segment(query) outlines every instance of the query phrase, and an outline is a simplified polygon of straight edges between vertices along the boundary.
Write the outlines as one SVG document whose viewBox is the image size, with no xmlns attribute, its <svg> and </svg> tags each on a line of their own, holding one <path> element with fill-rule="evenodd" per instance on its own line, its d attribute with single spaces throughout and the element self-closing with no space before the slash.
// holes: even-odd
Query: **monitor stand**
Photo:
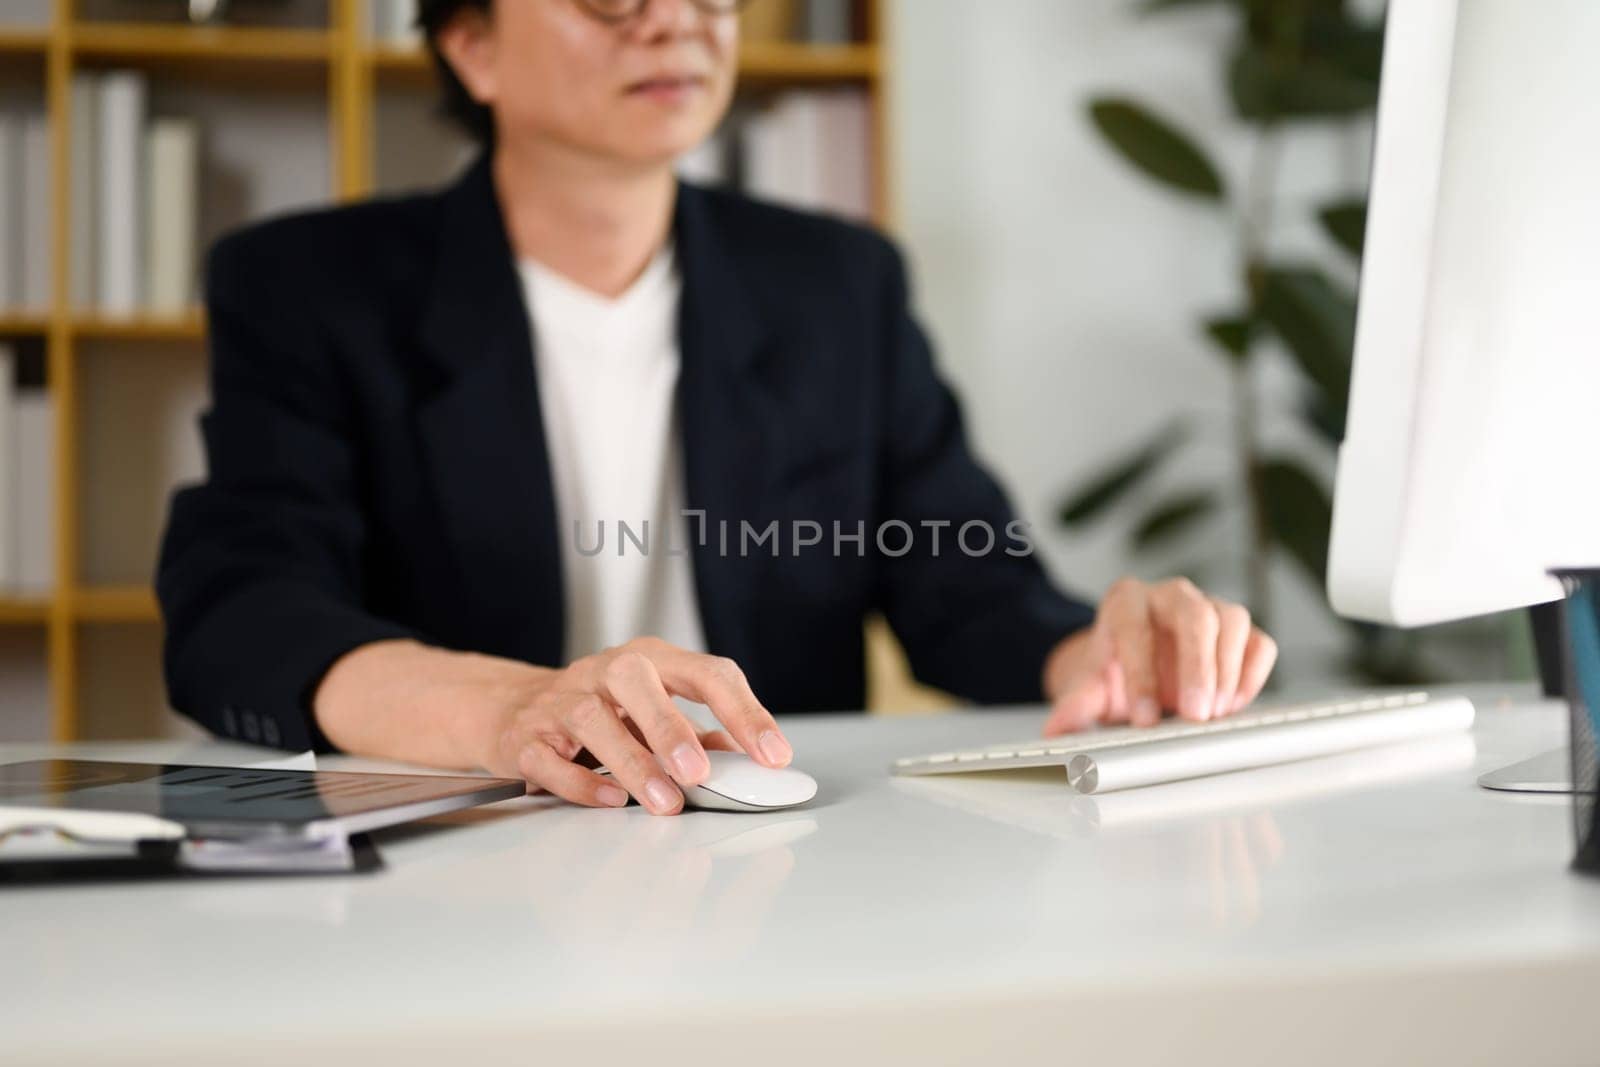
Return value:
<svg viewBox="0 0 1600 1067">
<path fill-rule="evenodd" d="M 1574 790 L 1568 749 L 1559 748 L 1484 774 L 1478 780 L 1479 785 L 1489 790 L 1543 794 L 1572 794 Z M 1562 682 L 1560 601 L 1533 606 L 1529 611 L 1543 692 L 1546 697 L 1560 698 L 1565 694 Z"/>
<path fill-rule="evenodd" d="M 1483 774 L 1478 780 L 1479 785 L 1489 790 L 1543 794 L 1569 794 L 1574 793 L 1567 749 L 1561 748 L 1543 753 L 1511 765 Z"/>
</svg>

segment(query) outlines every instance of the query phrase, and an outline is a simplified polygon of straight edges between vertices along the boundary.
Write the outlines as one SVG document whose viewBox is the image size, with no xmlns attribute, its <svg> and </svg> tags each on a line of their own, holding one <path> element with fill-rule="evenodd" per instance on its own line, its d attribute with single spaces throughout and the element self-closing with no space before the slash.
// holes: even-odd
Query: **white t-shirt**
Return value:
<svg viewBox="0 0 1600 1067">
<path fill-rule="evenodd" d="M 640 636 L 655 636 L 693 651 L 705 651 L 705 642 L 693 584 L 675 391 L 680 369 L 677 328 L 681 280 L 670 245 L 662 250 L 627 291 L 614 300 L 595 293 L 529 258 L 518 262 L 533 331 L 540 404 L 555 496 L 566 610 L 566 662 Z"/>
</svg>

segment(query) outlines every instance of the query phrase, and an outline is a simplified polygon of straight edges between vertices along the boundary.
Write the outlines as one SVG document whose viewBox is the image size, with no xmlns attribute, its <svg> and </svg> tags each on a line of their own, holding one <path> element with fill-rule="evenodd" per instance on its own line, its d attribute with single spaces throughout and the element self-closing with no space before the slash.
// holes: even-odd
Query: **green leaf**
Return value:
<svg viewBox="0 0 1600 1067">
<path fill-rule="evenodd" d="M 1359 260 L 1363 253 L 1367 213 L 1367 203 L 1363 198 L 1330 203 L 1319 212 L 1319 218 L 1328 236 L 1342 248 Z"/>
<path fill-rule="evenodd" d="M 1214 494 L 1206 491 L 1196 491 L 1174 497 L 1156 506 L 1139 521 L 1132 535 L 1134 548 L 1142 552 L 1179 537 L 1197 523 L 1216 511 L 1218 502 Z"/>
<path fill-rule="evenodd" d="M 1321 402 L 1342 422 L 1347 405 L 1355 329 L 1355 300 L 1317 268 L 1298 267 L 1294 268 L 1269 268 L 1264 272 L 1260 308 L 1261 317 L 1286 344 L 1297 362 L 1321 393 Z"/>
<path fill-rule="evenodd" d="M 1356 49 L 1356 41 L 1370 35 L 1375 27 L 1381 44 L 1381 25 L 1351 19 L 1346 0 L 1234 0 L 1243 17 L 1244 38 L 1258 47 L 1293 56 L 1304 54 L 1320 55 L 1332 52 L 1337 47 Z"/>
<path fill-rule="evenodd" d="M 1083 524 L 1095 518 L 1146 479 L 1154 470 L 1185 439 L 1186 431 L 1181 425 L 1174 425 L 1165 430 L 1159 437 L 1130 455 L 1115 462 L 1092 479 L 1060 508 L 1059 519 L 1063 525 L 1072 526 Z"/>
<path fill-rule="evenodd" d="M 1304 29 L 1305 52 L 1311 57 L 1335 67 L 1348 79 L 1369 84 L 1375 91 L 1380 81 L 1384 41 L 1384 28 L 1381 20 L 1368 22 L 1352 19 L 1342 11 L 1334 10 L 1310 14 Z"/>
<path fill-rule="evenodd" d="M 1437 671 L 1430 670 L 1420 653 L 1416 633 L 1386 628 L 1349 624 L 1356 638 L 1353 648 L 1345 655 L 1345 669 L 1351 676 L 1371 685 L 1402 686 L 1435 685 L 1442 680 Z"/>
<path fill-rule="evenodd" d="M 1308 423 L 1325 441 L 1336 447 L 1344 441 L 1347 412 L 1330 408 L 1320 392 L 1313 391 L 1304 402 L 1303 413 Z"/>
<path fill-rule="evenodd" d="M 1257 322 L 1247 315 L 1213 317 L 1205 322 L 1205 331 L 1212 341 L 1228 354 L 1235 364 L 1241 364 L 1246 360 L 1257 332 Z"/>
<path fill-rule="evenodd" d="M 1283 62 L 1259 47 L 1247 46 L 1235 54 L 1229 65 L 1229 86 L 1236 114 L 1247 121 L 1268 122 L 1284 119 L 1305 119 L 1345 117 L 1371 111 L 1377 103 L 1377 85 L 1367 79 L 1353 75 L 1331 63 L 1309 59 L 1300 59 Z"/>
<path fill-rule="evenodd" d="M 1232 6 L 1238 6 L 1242 0 L 1145 0 L 1140 9 L 1142 14 L 1155 14 L 1175 9 L 1214 5 L 1218 3 L 1226 3 Z"/>
<path fill-rule="evenodd" d="M 1277 459 L 1264 461 L 1257 469 L 1257 483 L 1262 498 L 1260 502 L 1268 531 L 1273 541 L 1284 549 L 1320 587 L 1326 580 L 1328 549 L 1332 517 L 1332 506 L 1328 492 L 1316 477 L 1292 460 Z"/>
<path fill-rule="evenodd" d="M 1220 200 L 1225 193 L 1222 178 L 1211 162 L 1191 140 L 1169 123 L 1132 101 L 1120 98 L 1100 98 L 1090 104 L 1091 117 L 1102 135 L 1133 165 L 1147 175 L 1171 187 L 1199 196 Z"/>
</svg>

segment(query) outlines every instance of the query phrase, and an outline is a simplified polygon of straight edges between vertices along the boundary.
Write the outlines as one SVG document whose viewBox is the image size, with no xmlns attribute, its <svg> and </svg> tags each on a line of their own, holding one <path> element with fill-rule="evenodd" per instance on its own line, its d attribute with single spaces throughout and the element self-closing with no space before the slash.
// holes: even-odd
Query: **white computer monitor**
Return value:
<svg viewBox="0 0 1600 1067">
<path fill-rule="evenodd" d="M 1350 617 L 1410 627 L 1556 600 L 1562 593 L 1547 568 L 1600 564 L 1600 53 L 1600 0 L 1390 0 L 1347 432 L 1338 459 L 1328 581 L 1334 609 Z"/>
</svg>

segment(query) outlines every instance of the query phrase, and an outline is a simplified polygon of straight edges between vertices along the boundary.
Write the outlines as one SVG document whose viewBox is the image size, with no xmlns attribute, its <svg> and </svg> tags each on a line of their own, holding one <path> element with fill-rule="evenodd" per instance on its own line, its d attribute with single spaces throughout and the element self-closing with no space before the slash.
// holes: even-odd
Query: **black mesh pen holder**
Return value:
<svg viewBox="0 0 1600 1067">
<path fill-rule="evenodd" d="M 1567 593 L 1561 609 L 1561 645 L 1564 678 L 1570 718 L 1570 757 L 1574 792 L 1575 870 L 1600 875 L 1600 807 L 1597 803 L 1597 789 L 1600 785 L 1600 765 L 1597 761 L 1597 740 L 1600 736 L 1600 568 L 1553 570 Z"/>
</svg>

